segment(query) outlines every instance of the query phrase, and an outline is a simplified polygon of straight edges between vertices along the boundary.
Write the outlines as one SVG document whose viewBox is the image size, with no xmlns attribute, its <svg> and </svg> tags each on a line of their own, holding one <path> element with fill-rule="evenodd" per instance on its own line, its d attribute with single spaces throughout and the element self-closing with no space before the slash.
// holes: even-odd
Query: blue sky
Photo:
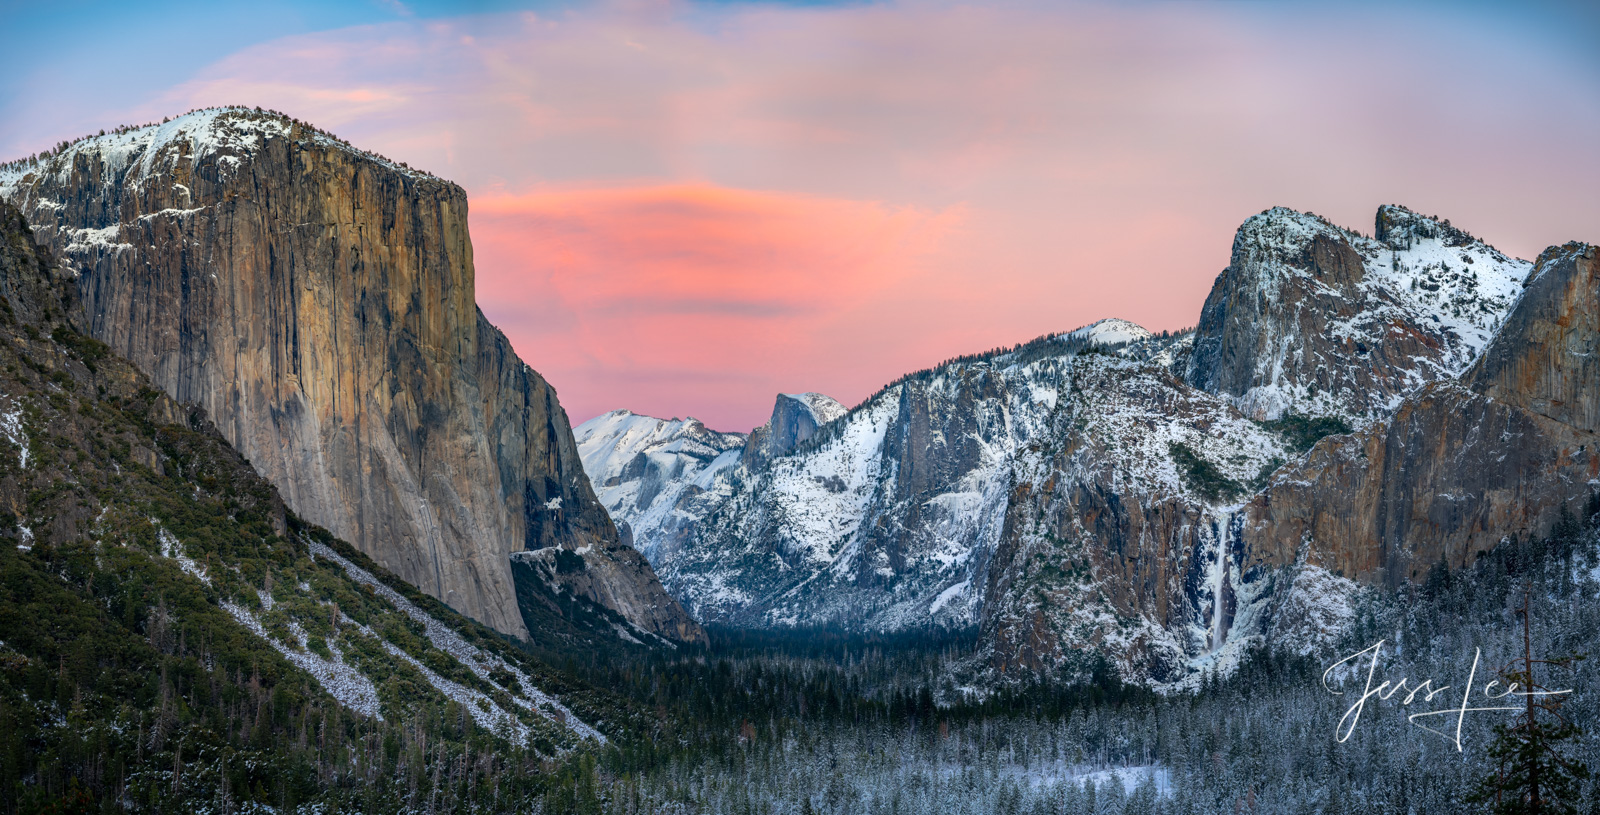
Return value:
<svg viewBox="0 0 1600 815">
<path fill-rule="evenodd" d="M 131 110 L 169 88 L 203 73 L 207 67 L 245 48 L 285 37 L 383 23 L 451 18 L 528 9 L 546 13 L 598 4 L 509 0 L 261 0 L 247 3 L 180 0 L 117 3 L 110 0 L 4 0 L 0 12 L 8 23 L 0 37 L 0 154 L 7 159 L 98 128 L 123 123 L 105 118 L 109 113 Z M 1263 18 L 1303 16 L 1308 10 L 1390 6 L 1443 9 L 1536 47 L 1571 70 L 1600 75 L 1600 2 L 1329 3 L 1245 1 L 1208 3 L 1232 7 Z M 741 4 L 718 1 L 691 4 L 712 9 Z M 837 4 L 804 0 L 773 5 L 802 6 Z M 1144 2 L 1111 5 L 1161 5 Z"/>
</svg>

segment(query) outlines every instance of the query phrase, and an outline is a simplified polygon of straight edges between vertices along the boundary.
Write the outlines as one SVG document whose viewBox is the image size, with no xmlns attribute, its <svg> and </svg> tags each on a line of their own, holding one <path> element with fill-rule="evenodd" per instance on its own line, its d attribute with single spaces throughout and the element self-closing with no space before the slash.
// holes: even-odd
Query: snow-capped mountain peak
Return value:
<svg viewBox="0 0 1600 815">
<path fill-rule="evenodd" d="M 819 425 L 824 424 L 843 415 L 847 410 L 842 404 L 827 395 L 815 392 L 806 392 L 795 394 L 779 394 L 779 398 L 793 400 L 802 404 L 810 411 Z"/>
<path fill-rule="evenodd" d="M 787 454 L 812 437 L 819 428 L 846 414 L 848 410 L 837 401 L 821 393 L 807 392 L 796 394 L 778 393 L 771 417 L 766 424 L 753 430 L 745 447 L 744 464 L 751 469 L 757 469 L 770 460 Z"/>
<path fill-rule="evenodd" d="M 1093 344 L 1104 346 L 1120 346 L 1149 339 L 1153 333 L 1133 322 L 1117 318 L 1106 318 L 1065 334 L 1064 339 L 1086 341 Z"/>
<path fill-rule="evenodd" d="M 737 464 L 747 438 L 746 434 L 712 431 L 697 419 L 660 419 L 623 410 L 612 411 L 590 419 L 573 430 L 582 463 L 599 499 L 619 526 L 636 525 L 651 528 L 667 523 L 678 501 L 686 495 L 707 489 L 718 472 Z M 654 540 L 642 537 L 633 542 L 648 559 L 654 555 Z"/>
</svg>

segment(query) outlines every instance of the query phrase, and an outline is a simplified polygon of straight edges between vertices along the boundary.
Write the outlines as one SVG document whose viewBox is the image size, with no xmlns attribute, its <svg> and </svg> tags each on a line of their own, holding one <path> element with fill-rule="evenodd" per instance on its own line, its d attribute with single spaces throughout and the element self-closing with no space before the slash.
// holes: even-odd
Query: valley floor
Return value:
<svg viewBox="0 0 1600 815">
<path fill-rule="evenodd" d="M 1342 717 L 1360 695 L 1365 669 L 1334 671 L 1323 688 L 1323 673 L 1340 658 L 1385 641 L 1377 678 L 1464 687 L 1476 649 L 1482 649 L 1475 688 L 1520 652 L 1522 631 L 1515 610 L 1530 592 L 1534 656 L 1600 653 L 1600 538 L 1573 522 L 1544 542 L 1508 543 L 1459 574 L 1437 569 L 1423 585 L 1398 596 L 1366 595 L 1357 611 L 1357 622 L 1332 652 L 1303 656 L 1261 645 L 1232 676 L 1207 681 L 1195 691 L 1163 695 L 1123 685 L 1104 673 L 1088 686 L 1015 688 L 980 700 L 959 700 L 948 677 L 971 667 L 961 638 L 873 641 L 833 636 L 787 638 L 713 631 L 713 648 L 706 655 L 622 665 L 568 666 L 596 684 L 612 684 L 675 724 L 666 739 L 618 748 L 545 800 L 549 811 L 645 813 L 1453 813 L 1477 811 L 1466 799 L 1493 771 L 1494 725 L 1512 721 L 1507 712 L 1468 714 L 1462 722 L 1460 751 L 1452 739 L 1407 720 L 1409 713 L 1459 706 L 1458 689 L 1429 704 L 1371 701 L 1344 742 L 1335 737 Z M 1582 661 L 1576 670 L 1553 669 L 1539 677 L 1553 687 L 1572 690 L 1560 713 L 1588 731 L 1600 724 L 1600 683 Z M 1600 768 L 1600 741 L 1586 733 L 1567 748 L 1569 756 Z M 1595 812 L 1600 792 L 1591 780 L 1577 792 L 1585 812 Z"/>
</svg>

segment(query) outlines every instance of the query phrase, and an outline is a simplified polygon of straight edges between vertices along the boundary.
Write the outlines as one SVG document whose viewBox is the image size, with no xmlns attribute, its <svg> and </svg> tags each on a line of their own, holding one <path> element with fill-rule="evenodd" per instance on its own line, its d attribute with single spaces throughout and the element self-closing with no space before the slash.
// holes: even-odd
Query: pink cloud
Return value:
<svg viewBox="0 0 1600 815">
<path fill-rule="evenodd" d="M 481 300 L 528 360 L 552 379 L 576 420 L 613 407 L 696 416 L 735 430 L 761 422 L 776 390 L 820 389 L 851 403 L 897 374 L 941 359 L 1117 315 L 1160 329 L 1192 324 L 1240 219 L 1274 204 L 1309 209 L 1365 231 L 1378 203 L 1401 203 L 1442 215 L 1522 257 L 1569 238 L 1599 239 L 1600 93 L 1593 70 L 1465 11 L 1428 7 L 1185 4 L 960 6 L 926 2 L 802 9 L 767 5 L 704 6 L 670 2 L 602 5 L 563 12 L 398 22 L 281 40 L 234 54 L 122 119 L 149 119 L 199 104 L 242 103 L 287 110 L 367 147 L 458 181 L 471 193 Z"/>
<path fill-rule="evenodd" d="M 795 358 L 795 350 L 815 348 L 841 312 L 859 308 L 926 274 L 924 262 L 959 223 L 959 212 L 934 213 L 867 202 L 729 189 L 702 184 L 539 191 L 517 195 L 490 195 L 472 202 L 475 260 L 480 272 L 477 291 L 485 312 L 505 330 L 530 363 L 557 383 L 584 383 L 579 387 L 563 387 L 563 399 L 572 415 L 586 417 L 625 403 L 643 412 L 680 413 L 687 404 L 704 406 L 695 415 L 720 427 L 749 428 L 751 403 L 824 374 L 816 359 Z"/>
</svg>

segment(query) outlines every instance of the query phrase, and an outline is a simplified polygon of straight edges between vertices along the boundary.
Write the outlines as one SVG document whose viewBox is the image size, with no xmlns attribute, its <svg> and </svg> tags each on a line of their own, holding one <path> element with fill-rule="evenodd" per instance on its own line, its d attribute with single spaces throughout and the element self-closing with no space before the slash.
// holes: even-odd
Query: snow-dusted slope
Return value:
<svg viewBox="0 0 1600 815">
<path fill-rule="evenodd" d="M 1069 366 L 1061 401 L 1040 441 L 1019 451 L 1010 470 L 1011 495 L 990 571 L 982 618 L 984 654 L 992 665 L 1009 671 L 1050 672 L 1071 666 L 1073 655 L 1091 649 L 1107 654 L 1126 675 L 1169 682 L 1182 680 L 1194 661 L 1206 659 L 1226 645 L 1241 613 L 1254 612 L 1252 589 L 1243 585 L 1229 551 L 1231 514 L 1242 497 L 1292 455 L 1283 437 L 1240 413 L 1229 400 L 1185 385 L 1162 366 L 1128 355 L 1083 354 Z"/>
<path fill-rule="evenodd" d="M 781 398 L 792 400 L 801 404 L 812 414 L 819 426 L 830 422 L 848 412 L 846 408 L 834 399 L 824 394 L 813 392 L 807 392 L 798 394 L 780 394 Z"/>
<path fill-rule="evenodd" d="M 30 209 L 12 196 L 19 187 L 35 185 L 23 180 L 30 175 L 51 174 L 64 182 L 77 162 L 85 162 L 97 168 L 104 184 L 117 183 L 137 188 L 153 178 L 165 177 L 183 160 L 197 164 L 205 157 L 216 153 L 221 159 L 219 166 L 225 172 L 239 169 L 245 157 L 259 150 L 267 139 L 288 137 L 291 123 L 281 115 L 243 107 L 219 107 L 196 110 L 158 124 L 120 128 L 72 143 L 40 159 L 11 161 L 0 165 L 0 198 L 11 200 L 26 211 Z M 309 131 L 306 137 L 382 164 L 389 170 L 413 177 L 432 177 L 353 146 L 324 131 Z"/>
<path fill-rule="evenodd" d="M 586 421 L 573 430 L 580 457 L 598 498 L 619 525 L 632 529 L 634 547 L 654 562 L 665 529 L 673 527 L 680 502 L 712 487 L 718 474 L 738 464 L 747 440 L 746 434 L 713 432 L 695 418 L 663 420 L 618 409 Z"/>
<path fill-rule="evenodd" d="M 1081 350 L 1110 348 L 1155 353 L 1173 343 L 1124 320 L 1106 320 L 1073 332 L 959 360 L 904 378 L 849 411 L 821 394 L 780 394 L 770 421 L 753 432 L 736 462 L 726 446 L 703 447 L 684 460 L 686 426 L 619 412 L 596 418 L 577 430 L 590 478 L 616 519 L 627 523 L 669 587 L 702 618 L 753 625 L 811 625 L 839 622 L 888 629 L 927 625 L 975 625 L 984 587 L 982 572 L 1006 505 L 1010 463 L 1017 450 L 1045 427 L 1062 386 L 1061 367 Z M 676 480 L 651 475 L 677 471 Z M 648 505 L 629 496 L 650 495 Z"/>
<path fill-rule="evenodd" d="M 1152 336 L 1151 332 L 1132 322 L 1116 318 L 1110 318 L 1101 320 L 1063 335 L 1066 340 L 1080 340 L 1103 346 L 1118 346 L 1146 340 Z"/>
<path fill-rule="evenodd" d="M 92 266 L 101 256 L 125 251 L 144 239 L 152 218 L 183 219 L 204 211 L 188 169 L 205 163 L 215 168 L 216 177 L 205 179 L 210 184 L 228 184 L 270 140 L 290 138 L 292 122 L 279 114 L 243 107 L 221 107 L 196 110 L 158 124 L 121 128 L 70 143 L 60 150 L 0 164 L 0 198 L 22 209 L 36 232 L 61 233 L 65 265 Z M 76 173 L 79 180 L 89 176 L 112 195 L 86 225 L 66 219 L 67 202 L 42 191 L 61 188 L 73 181 Z M 411 178 L 434 177 L 353 146 L 328 133 L 301 124 L 295 137 L 376 163 L 388 171 Z M 138 230 L 123 222 L 127 205 L 138 214 Z"/>
</svg>

